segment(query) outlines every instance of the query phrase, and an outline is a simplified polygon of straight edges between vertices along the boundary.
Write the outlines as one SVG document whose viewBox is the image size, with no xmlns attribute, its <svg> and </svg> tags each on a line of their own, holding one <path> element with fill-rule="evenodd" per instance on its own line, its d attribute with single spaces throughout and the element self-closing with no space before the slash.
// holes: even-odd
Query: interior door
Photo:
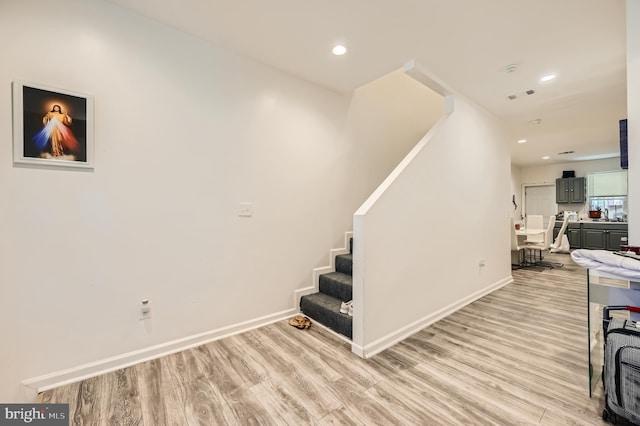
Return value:
<svg viewBox="0 0 640 426">
<path fill-rule="evenodd" d="M 530 214 L 535 215 L 542 215 L 544 219 L 544 227 L 548 226 L 549 216 L 556 215 L 557 211 L 556 196 L 556 191 L 555 184 L 550 185 L 532 186 L 525 186 L 525 217 Z"/>
</svg>

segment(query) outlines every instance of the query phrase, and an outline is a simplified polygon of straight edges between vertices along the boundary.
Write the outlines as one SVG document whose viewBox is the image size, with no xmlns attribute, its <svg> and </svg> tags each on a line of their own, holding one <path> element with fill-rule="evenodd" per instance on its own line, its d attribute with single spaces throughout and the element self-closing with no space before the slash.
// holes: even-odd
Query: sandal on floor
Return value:
<svg viewBox="0 0 640 426">
<path fill-rule="evenodd" d="M 289 324 L 299 329 L 306 329 L 310 327 L 311 325 L 311 320 L 307 317 L 300 315 L 297 316 L 289 320 Z"/>
<path fill-rule="evenodd" d="M 307 317 L 305 315 L 304 320 L 304 328 L 307 329 L 311 327 L 311 320 Z"/>
</svg>

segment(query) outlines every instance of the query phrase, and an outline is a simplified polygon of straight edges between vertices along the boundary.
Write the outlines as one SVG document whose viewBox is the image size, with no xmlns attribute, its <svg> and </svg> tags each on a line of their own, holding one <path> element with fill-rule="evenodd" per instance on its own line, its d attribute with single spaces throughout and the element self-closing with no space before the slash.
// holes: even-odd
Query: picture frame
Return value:
<svg viewBox="0 0 640 426">
<path fill-rule="evenodd" d="M 73 169 L 94 169 L 94 103 L 93 96 L 72 91 L 59 89 L 40 84 L 14 80 L 12 84 L 13 108 L 13 161 L 15 166 Z"/>
</svg>

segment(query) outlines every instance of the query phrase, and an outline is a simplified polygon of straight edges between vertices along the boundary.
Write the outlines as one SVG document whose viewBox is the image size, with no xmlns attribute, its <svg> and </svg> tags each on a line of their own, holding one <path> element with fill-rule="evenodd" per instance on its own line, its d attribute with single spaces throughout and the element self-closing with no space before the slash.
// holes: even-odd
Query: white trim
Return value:
<svg viewBox="0 0 640 426">
<path fill-rule="evenodd" d="M 352 301 L 355 306 L 363 307 L 365 302 L 364 281 L 364 265 L 363 265 L 365 242 L 364 223 L 365 217 L 353 214 L 353 230 L 356 237 L 353 241 L 352 284 Z M 364 341 L 364 318 L 362 309 L 357 309 L 353 311 L 352 324 L 352 352 L 356 353 L 360 357 L 364 358 L 364 353 L 362 349 L 362 345 Z"/>
<path fill-rule="evenodd" d="M 556 181 L 550 182 L 546 182 L 546 181 L 542 183 L 522 183 L 521 188 L 521 217 L 526 220 L 526 189 L 532 187 L 542 187 L 547 186 L 552 187 L 550 186 L 556 187 Z M 556 209 L 558 205 L 556 202 Z M 577 204 L 582 204 L 580 203 L 574 203 Z"/>
<path fill-rule="evenodd" d="M 312 326 L 318 326 L 322 328 L 337 338 L 345 342 L 345 343 L 352 344 L 352 341 L 347 337 L 341 334 L 322 324 L 316 320 L 312 317 L 307 315 L 305 315 L 313 321 Z M 300 314 L 303 315 L 305 314 Z"/>
<path fill-rule="evenodd" d="M 365 216 L 368 212 L 378 200 L 388 189 L 391 185 L 404 171 L 419 153 L 423 150 L 443 124 L 448 117 L 446 114 L 437 121 L 425 135 L 410 151 L 394 169 L 359 208 L 354 214 L 354 216 Z"/>
<path fill-rule="evenodd" d="M 462 308 L 467 305 L 512 282 L 514 277 L 510 276 L 447 306 L 389 334 L 380 338 L 364 347 L 352 345 L 352 352 L 364 358 L 369 358 L 403 340 L 430 325 Z"/>
<path fill-rule="evenodd" d="M 361 358 L 365 358 L 365 349 L 361 346 L 356 344 L 352 344 L 352 352 Z"/>
<path fill-rule="evenodd" d="M 64 385 L 76 382 L 124 368 L 140 363 L 158 358 L 254 329 L 288 318 L 300 312 L 297 308 L 286 310 L 236 324 L 178 339 L 157 345 L 123 354 L 71 368 L 47 374 L 22 381 L 23 395 L 26 401 L 33 401 L 38 393 Z"/>
<path fill-rule="evenodd" d="M 298 308 L 295 309 L 299 309 L 300 301 L 301 297 L 318 292 L 318 288 L 314 285 L 300 289 L 294 290 L 294 295 L 293 306 Z"/>
<path fill-rule="evenodd" d="M 423 65 L 419 64 L 414 60 L 410 60 L 403 65 L 403 71 L 408 75 L 432 90 L 446 98 L 454 94 L 453 90 L 441 80 L 434 75 L 430 70 L 426 69 Z M 446 111 L 445 114 L 450 114 L 453 110 L 453 96 L 445 102 Z"/>
<path fill-rule="evenodd" d="M 319 291 L 319 276 L 326 273 L 335 272 L 335 256 L 342 254 L 347 254 L 350 252 L 349 247 L 349 242 L 353 235 L 353 231 L 345 232 L 344 239 L 344 247 L 329 250 L 329 265 L 313 269 L 312 272 L 312 285 L 300 289 L 294 290 L 294 296 L 293 305 L 295 309 L 299 309 L 300 301 L 301 297 L 307 295 L 315 293 Z"/>
</svg>

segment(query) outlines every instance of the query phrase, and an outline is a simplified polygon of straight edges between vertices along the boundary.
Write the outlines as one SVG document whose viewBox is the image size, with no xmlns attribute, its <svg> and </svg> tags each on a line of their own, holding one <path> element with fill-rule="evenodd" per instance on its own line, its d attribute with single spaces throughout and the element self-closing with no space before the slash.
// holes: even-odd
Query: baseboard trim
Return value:
<svg viewBox="0 0 640 426">
<path fill-rule="evenodd" d="M 351 344 L 352 344 L 352 340 L 345 336 L 337 332 L 315 320 L 315 318 L 308 316 L 313 322 L 312 325 L 314 327 L 319 327 L 325 330 L 330 334 L 334 336 L 338 339 L 346 343 Z"/>
<path fill-rule="evenodd" d="M 294 290 L 294 308 L 299 309 L 301 297 L 306 295 L 315 293 L 319 291 L 319 276 L 326 273 L 335 272 L 335 256 L 342 254 L 346 254 L 350 252 L 349 247 L 350 246 L 349 242 L 353 235 L 353 231 L 347 231 L 344 236 L 344 247 L 329 250 L 329 265 L 327 266 L 319 267 L 312 270 L 312 285 L 300 289 Z"/>
<path fill-rule="evenodd" d="M 26 401 L 34 401 L 38 393 L 57 387 L 76 382 L 161 357 L 254 329 L 288 318 L 299 313 L 299 309 L 290 309 L 247 321 L 179 339 L 90 363 L 40 376 L 22 381 L 23 395 Z"/>
<path fill-rule="evenodd" d="M 352 344 L 351 348 L 352 352 L 361 358 L 365 358 L 365 351 L 364 347 L 361 346 L 356 344 Z"/>
<path fill-rule="evenodd" d="M 405 339 L 413 334 L 447 316 L 488 294 L 514 281 L 511 275 L 483 289 L 468 296 L 401 328 L 394 332 L 380 338 L 364 347 L 356 345 L 352 345 L 352 352 L 363 358 L 369 358 Z"/>
<path fill-rule="evenodd" d="M 297 310 L 299 310 L 300 302 L 301 297 L 307 295 L 312 294 L 318 292 L 318 288 L 314 286 L 311 286 L 300 289 L 294 290 L 294 295 L 293 306 L 295 306 Z"/>
</svg>

